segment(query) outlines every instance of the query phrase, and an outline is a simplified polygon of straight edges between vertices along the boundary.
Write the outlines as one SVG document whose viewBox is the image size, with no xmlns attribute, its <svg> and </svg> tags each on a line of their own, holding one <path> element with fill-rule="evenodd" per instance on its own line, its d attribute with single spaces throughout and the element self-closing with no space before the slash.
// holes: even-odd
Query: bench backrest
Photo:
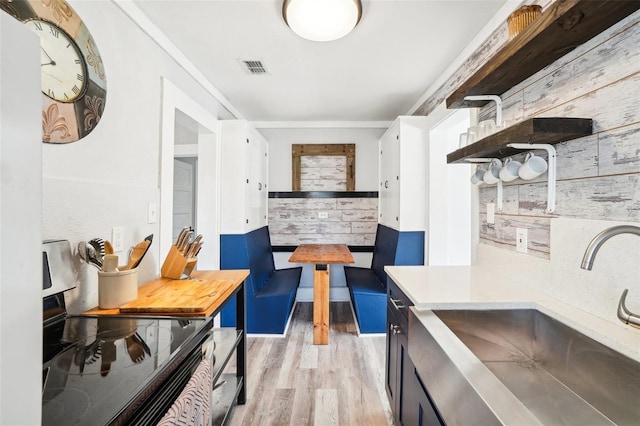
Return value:
<svg viewBox="0 0 640 426">
<path fill-rule="evenodd" d="M 386 284 L 387 275 L 384 271 L 384 266 L 395 264 L 396 252 L 399 233 L 398 231 L 380 224 L 378 223 L 375 241 L 371 268 L 381 282 Z"/>
<path fill-rule="evenodd" d="M 252 279 L 254 292 L 258 292 L 265 284 L 275 269 L 275 267 L 269 234 L 268 225 L 250 232 L 246 236 L 247 254 L 250 272 Z"/>
</svg>

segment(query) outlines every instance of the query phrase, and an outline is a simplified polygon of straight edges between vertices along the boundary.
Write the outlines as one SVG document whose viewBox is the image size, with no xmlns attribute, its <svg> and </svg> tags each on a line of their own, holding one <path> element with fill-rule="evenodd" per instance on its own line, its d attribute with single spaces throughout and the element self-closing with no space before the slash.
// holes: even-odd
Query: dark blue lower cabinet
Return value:
<svg viewBox="0 0 640 426">
<path fill-rule="evenodd" d="M 393 412 L 395 424 L 405 426 L 440 426 L 445 424 L 439 415 L 425 385 L 408 354 L 408 338 L 406 332 L 408 325 L 407 319 L 403 314 L 408 308 L 408 304 L 393 297 L 389 297 L 387 307 L 386 369 L 385 373 L 386 389 L 390 405 Z"/>
</svg>

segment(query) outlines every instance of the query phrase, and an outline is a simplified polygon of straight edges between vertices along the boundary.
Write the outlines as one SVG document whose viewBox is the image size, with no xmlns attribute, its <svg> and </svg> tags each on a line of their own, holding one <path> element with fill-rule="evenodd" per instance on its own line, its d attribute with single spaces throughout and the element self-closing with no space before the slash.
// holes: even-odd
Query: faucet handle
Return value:
<svg viewBox="0 0 640 426">
<path fill-rule="evenodd" d="M 617 313 L 618 318 L 624 323 L 635 327 L 640 328 L 640 316 L 633 313 L 626 308 L 626 297 L 628 293 L 628 289 L 625 289 L 622 294 L 619 301 Z"/>
</svg>

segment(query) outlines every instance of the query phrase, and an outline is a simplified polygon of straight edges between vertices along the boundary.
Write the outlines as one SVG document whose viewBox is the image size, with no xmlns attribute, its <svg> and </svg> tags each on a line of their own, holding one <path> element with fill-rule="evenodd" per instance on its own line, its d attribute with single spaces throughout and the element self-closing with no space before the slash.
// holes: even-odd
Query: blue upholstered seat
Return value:
<svg viewBox="0 0 640 426">
<path fill-rule="evenodd" d="M 302 268 L 298 267 L 276 270 L 275 267 L 268 228 L 266 226 L 242 235 L 221 235 L 221 269 L 249 269 L 250 273 L 245 283 L 246 287 L 246 327 L 248 333 L 277 334 L 284 333 L 287 322 L 292 310 L 301 276 Z M 235 325 L 235 303 L 229 303 L 222 311 L 221 320 L 222 326 L 229 327 Z"/>
<path fill-rule="evenodd" d="M 354 308 L 359 327 L 361 333 L 384 333 L 386 329 L 386 274 L 384 270 L 384 265 L 394 265 L 399 232 L 378 223 L 371 268 L 352 267 L 344 266 L 345 276 Z"/>
</svg>

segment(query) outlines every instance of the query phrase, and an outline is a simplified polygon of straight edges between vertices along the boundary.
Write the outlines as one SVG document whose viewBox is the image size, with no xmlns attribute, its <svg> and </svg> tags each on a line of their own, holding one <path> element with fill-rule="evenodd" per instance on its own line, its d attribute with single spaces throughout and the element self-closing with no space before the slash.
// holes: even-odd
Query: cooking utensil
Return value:
<svg viewBox="0 0 640 426">
<path fill-rule="evenodd" d="M 107 254 L 104 256 L 103 265 L 103 269 L 102 267 L 103 272 L 113 272 L 117 271 L 118 263 L 118 256 L 114 254 Z"/>
<path fill-rule="evenodd" d="M 116 253 L 115 252 L 114 249 L 112 245 L 109 240 L 104 240 L 104 247 L 105 255 L 112 254 Z"/>
<path fill-rule="evenodd" d="M 102 261 L 98 259 L 95 249 L 92 245 L 87 242 L 81 241 L 78 245 L 77 250 L 78 248 L 78 255 L 87 263 L 95 267 L 100 270 L 102 269 Z"/>
<path fill-rule="evenodd" d="M 90 240 L 89 239 L 89 244 L 94 248 L 95 252 L 95 257 L 99 260 L 100 264 L 102 264 L 105 253 L 104 240 L 100 238 L 94 238 Z"/>
<path fill-rule="evenodd" d="M 127 270 L 136 268 L 140 263 L 142 259 L 146 254 L 152 242 L 153 234 L 147 236 L 144 240 L 136 245 L 131 252 L 128 263 L 123 270 Z"/>
</svg>

